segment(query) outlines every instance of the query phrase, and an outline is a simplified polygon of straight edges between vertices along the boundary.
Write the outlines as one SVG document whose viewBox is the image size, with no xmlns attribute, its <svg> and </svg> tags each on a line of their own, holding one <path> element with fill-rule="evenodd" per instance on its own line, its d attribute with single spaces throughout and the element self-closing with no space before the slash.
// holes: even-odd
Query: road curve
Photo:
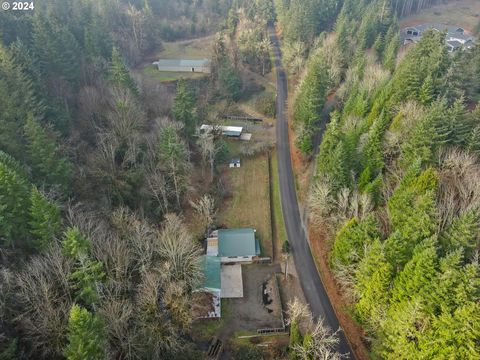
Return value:
<svg viewBox="0 0 480 360">
<path fill-rule="evenodd" d="M 313 315 L 317 318 L 323 318 L 330 328 L 334 330 L 339 329 L 339 323 L 317 270 L 310 248 L 303 222 L 301 218 L 296 194 L 295 181 L 292 166 L 289 141 L 288 122 L 286 114 L 286 104 L 288 95 L 286 75 L 282 65 L 282 57 L 279 41 L 272 26 L 270 26 L 269 31 L 274 53 L 275 63 L 277 74 L 277 101 L 276 105 L 277 117 L 276 135 L 277 139 L 278 166 L 281 202 L 286 229 L 294 261 L 302 288 Z M 342 331 L 339 331 L 340 341 L 338 349 L 341 353 L 346 354 L 350 360 L 355 358 Z"/>
</svg>

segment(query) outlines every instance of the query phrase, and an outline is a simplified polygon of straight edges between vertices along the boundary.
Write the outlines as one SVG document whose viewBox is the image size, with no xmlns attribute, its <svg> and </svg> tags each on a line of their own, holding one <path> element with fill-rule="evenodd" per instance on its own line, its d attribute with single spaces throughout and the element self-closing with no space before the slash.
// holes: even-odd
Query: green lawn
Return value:
<svg viewBox="0 0 480 360">
<path fill-rule="evenodd" d="M 271 172 L 272 192 L 273 197 L 272 199 L 274 220 L 275 236 L 275 243 L 276 254 L 277 258 L 280 254 L 282 246 L 284 241 L 288 239 L 284 222 L 283 214 L 281 206 L 279 178 L 278 171 L 278 164 L 276 150 L 272 156 L 272 174 Z M 279 260 L 278 258 L 275 260 Z"/>
<path fill-rule="evenodd" d="M 268 159 L 267 155 L 263 154 L 252 158 L 242 158 L 241 168 L 227 170 L 227 180 L 232 190 L 232 197 L 225 202 L 223 207 L 218 211 L 218 223 L 232 228 L 254 227 L 257 231 L 257 237 L 260 241 L 262 252 L 262 256 L 273 256 L 273 249 L 271 231 L 270 200 L 269 182 Z"/>
<path fill-rule="evenodd" d="M 196 59 L 211 58 L 211 54 L 213 41 L 213 36 L 209 36 L 203 38 L 173 42 L 163 42 L 163 49 L 158 55 L 159 58 L 166 59 L 177 59 L 181 58 L 192 59 Z"/>
</svg>

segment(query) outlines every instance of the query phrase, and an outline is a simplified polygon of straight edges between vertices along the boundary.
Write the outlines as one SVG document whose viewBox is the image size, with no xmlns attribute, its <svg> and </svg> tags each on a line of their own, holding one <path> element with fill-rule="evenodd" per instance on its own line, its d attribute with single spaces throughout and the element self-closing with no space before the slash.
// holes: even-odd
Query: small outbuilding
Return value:
<svg viewBox="0 0 480 360">
<path fill-rule="evenodd" d="M 240 168 L 241 166 L 241 161 L 238 157 L 237 159 L 232 159 L 229 164 L 229 167 L 232 168 Z"/>
<path fill-rule="evenodd" d="M 210 61 L 207 59 L 193 60 L 195 59 L 161 59 L 158 61 L 153 63 L 153 65 L 157 66 L 159 71 L 174 72 L 210 73 Z"/>
<path fill-rule="evenodd" d="M 206 132 L 207 131 L 217 131 L 221 132 L 223 136 L 225 136 L 235 138 L 240 138 L 242 135 L 243 131 L 243 127 L 233 126 L 222 126 L 214 125 L 216 126 L 203 124 L 200 128 L 200 131 Z"/>
</svg>

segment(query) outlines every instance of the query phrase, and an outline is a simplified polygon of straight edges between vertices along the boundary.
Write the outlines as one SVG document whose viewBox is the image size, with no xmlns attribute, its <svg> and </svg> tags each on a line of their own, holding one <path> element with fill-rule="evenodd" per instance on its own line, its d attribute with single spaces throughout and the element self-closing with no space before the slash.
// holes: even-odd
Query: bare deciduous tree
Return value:
<svg viewBox="0 0 480 360">
<path fill-rule="evenodd" d="M 480 166 L 476 155 L 457 149 L 444 149 L 439 152 L 440 178 L 440 183 L 437 202 L 439 214 L 439 226 L 440 230 L 445 229 L 452 222 L 454 218 L 468 211 L 478 211 L 480 207 Z"/>
<path fill-rule="evenodd" d="M 200 257 L 200 248 L 195 243 L 180 218 L 176 215 L 171 214 L 166 216 L 159 238 L 159 245 L 157 251 L 161 258 L 165 261 L 171 281 L 185 281 L 187 289 L 193 289 L 199 284 L 202 275 Z"/>
<path fill-rule="evenodd" d="M 203 161 L 210 164 L 210 179 L 213 180 L 214 174 L 215 162 L 216 156 L 220 150 L 216 143 L 215 134 L 211 131 L 203 131 L 198 134 L 197 145 L 199 146 Z"/>
<path fill-rule="evenodd" d="M 345 357 L 335 349 L 339 342 L 338 331 L 333 333 L 329 327 L 321 319 L 316 322 L 311 324 L 311 328 L 302 344 L 298 344 L 294 345 L 293 350 L 297 357 L 303 360 L 313 359 L 324 360 L 339 360 Z"/>
<path fill-rule="evenodd" d="M 294 345 L 292 350 L 296 357 L 303 360 L 313 359 L 332 360 L 339 360 L 345 357 L 336 350 L 339 340 L 337 332 L 332 332 L 330 328 L 324 323 L 323 318 L 315 321 L 307 305 L 303 303 L 296 297 L 294 300 L 289 302 L 287 311 L 288 317 L 287 323 L 290 325 L 295 324 L 302 328 L 303 326 L 304 337 L 303 341 Z"/>
<path fill-rule="evenodd" d="M 213 223 L 216 211 L 215 210 L 215 201 L 210 195 L 206 194 L 196 202 L 190 202 L 191 205 L 195 210 L 202 220 L 202 224 L 205 229 L 209 227 Z"/>
<path fill-rule="evenodd" d="M 15 302 L 20 306 L 16 320 L 24 334 L 24 339 L 29 342 L 35 355 L 45 358 L 50 358 L 62 355 L 66 340 L 66 330 L 70 309 L 73 302 L 69 290 L 68 278 L 72 270 L 72 263 L 62 255 L 60 247 L 54 243 L 44 255 L 33 257 L 26 265 L 23 271 L 17 275 L 16 284 Z"/>
</svg>

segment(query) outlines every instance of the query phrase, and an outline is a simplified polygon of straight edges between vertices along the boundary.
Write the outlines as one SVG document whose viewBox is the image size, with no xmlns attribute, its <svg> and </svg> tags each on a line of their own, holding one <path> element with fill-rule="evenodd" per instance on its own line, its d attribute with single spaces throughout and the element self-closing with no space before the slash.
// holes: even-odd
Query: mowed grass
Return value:
<svg viewBox="0 0 480 360">
<path fill-rule="evenodd" d="M 278 168 L 278 163 L 276 151 L 272 154 L 272 170 L 271 174 L 272 190 L 272 195 L 273 215 L 275 234 L 275 254 L 277 262 L 280 258 L 281 252 L 283 244 L 288 238 L 285 226 L 283 215 L 281 202 L 280 195 L 280 190 Z"/>
<path fill-rule="evenodd" d="M 472 32 L 480 21 L 480 0 L 457 0 L 455 1 L 450 1 L 445 4 L 441 4 L 421 11 L 416 14 L 401 19 L 401 26 L 403 27 L 416 25 L 424 23 L 438 23 L 461 26 Z"/>
<path fill-rule="evenodd" d="M 270 197 L 269 180 L 268 158 L 266 154 L 262 154 L 252 158 L 242 158 L 241 168 L 227 169 L 227 180 L 232 190 L 232 197 L 226 201 L 218 213 L 218 222 L 230 228 L 239 228 L 252 227 L 257 230 L 256 236 L 260 240 L 262 256 L 273 257 L 273 249 L 271 233 Z"/>
<path fill-rule="evenodd" d="M 213 41 L 213 36 L 205 37 L 191 40 L 187 40 L 174 42 L 164 42 L 162 51 L 158 53 L 158 57 L 164 59 L 177 59 L 181 58 L 186 59 L 197 59 L 210 58 L 211 56 Z"/>
</svg>

